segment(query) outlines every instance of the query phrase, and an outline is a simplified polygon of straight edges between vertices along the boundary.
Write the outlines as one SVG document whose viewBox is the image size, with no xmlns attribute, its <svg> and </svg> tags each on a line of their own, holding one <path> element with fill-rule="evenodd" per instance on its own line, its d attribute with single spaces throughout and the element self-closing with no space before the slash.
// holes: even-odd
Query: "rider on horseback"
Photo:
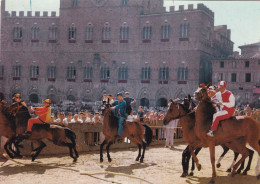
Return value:
<svg viewBox="0 0 260 184">
<path fill-rule="evenodd" d="M 114 114 L 118 119 L 118 135 L 121 136 L 123 132 L 123 124 L 124 120 L 126 117 L 126 103 L 124 99 L 123 101 L 123 95 L 122 93 L 118 93 L 117 96 L 118 100 L 116 100 L 116 101 L 112 103 L 112 105 L 111 109 L 112 109 Z"/>
<path fill-rule="evenodd" d="M 19 103 L 20 102 L 23 106 L 27 107 L 26 106 L 25 102 L 21 99 L 21 95 L 18 93 L 14 95 L 13 99 L 14 103 Z"/>
<path fill-rule="evenodd" d="M 221 96 L 222 102 L 218 102 L 217 105 L 221 106 L 221 110 L 213 114 L 213 121 L 211 129 L 207 134 L 209 136 L 213 137 L 214 135 L 214 131 L 216 131 L 220 120 L 222 120 L 230 118 L 233 114 L 235 110 L 235 98 L 231 91 L 226 90 L 226 82 L 224 81 L 220 81 L 218 84 L 218 88 L 220 92 L 218 92 Z"/>
<path fill-rule="evenodd" d="M 47 99 L 43 101 L 44 105 L 43 107 L 37 107 L 35 108 L 31 107 L 31 110 L 34 111 L 35 114 L 38 115 L 38 118 L 32 118 L 28 120 L 28 124 L 27 131 L 24 133 L 28 134 L 31 134 L 31 132 L 33 124 L 39 124 L 50 123 L 51 111 L 51 106 L 50 108 L 51 100 L 49 99 Z"/>
</svg>

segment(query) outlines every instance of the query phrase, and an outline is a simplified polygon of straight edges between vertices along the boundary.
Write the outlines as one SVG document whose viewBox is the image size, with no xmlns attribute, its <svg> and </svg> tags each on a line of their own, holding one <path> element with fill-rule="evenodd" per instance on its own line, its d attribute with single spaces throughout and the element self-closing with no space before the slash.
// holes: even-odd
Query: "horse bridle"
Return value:
<svg viewBox="0 0 260 184">
<path fill-rule="evenodd" d="M 194 112 L 195 112 L 194 108 L 192 111 L 185 114 L 181 115 L 180 109 L 180 105 L 181 104 L 177 103 L 177 106 L 179 114 L 177 117 L 173 118 L 174 119 L 179 119 L 183 117 L 187 116 L 193 113 Z"/>
</svg>

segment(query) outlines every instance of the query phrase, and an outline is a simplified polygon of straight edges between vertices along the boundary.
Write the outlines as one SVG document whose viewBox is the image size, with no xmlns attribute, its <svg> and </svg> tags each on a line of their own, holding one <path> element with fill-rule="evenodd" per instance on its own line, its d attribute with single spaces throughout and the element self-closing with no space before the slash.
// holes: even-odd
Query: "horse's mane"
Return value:
<svg viewBox="0 0 260 184">
<path fill-rule="evenodd" d="M 189 116 L 193 119 L 195 119 L 195 112 L 193 112 L 191 113 L 190 114 L 191 110 L 183 104 L 180 104 L 180 105 L 186 113 L 189 113 L 190 113 Z"/>
<path fill-rule="evenodd" d="M 104 119 L 105 122 L 105 117 L 108 112 L 108 123 L 109 127 L 113 128 L 117 128 L 118 126 L 118 118 L 117 118 L 109 107 L 108 106 L 105 110 Z"/>
</svg>

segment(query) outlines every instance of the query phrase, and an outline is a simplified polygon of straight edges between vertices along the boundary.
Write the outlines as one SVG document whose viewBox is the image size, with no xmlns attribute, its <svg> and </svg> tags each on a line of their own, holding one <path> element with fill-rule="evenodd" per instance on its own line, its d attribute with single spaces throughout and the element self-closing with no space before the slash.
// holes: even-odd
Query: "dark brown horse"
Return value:
<svg viewBox="0 0 260 184">
<path fill-rule="evenodd" d="M 14 158 L 15 156 L 19 157 L 21 155 L 11 148 L 13 147 L 12 146 L 15 141 L 16 135 L 16 126 L 14 117 L 8 112 L 6 107 L 5 106 L 5 102 L 1 100 L 0 103 L 0 135 L 1 135 L 7 138 L 7 142 L 5 143 L 4 148 L 6 152 L 10 158 Z M 16 147 L 16 151 L 18 149 L 20 148 Z"/>
<path fill-rule="evenodd" d="M 240 118 L 242 119 L 230 118 L 222 121 L 220 126 L 218 128 L 213 137 L 209 137 L 205 134 L 211 127 L 212 121 L 212 117 L 215 111 L 215 108 L 208 95 L 206 86 L 199 86 L 198 90 L 195 93 L 195 98 L 200 102 L 196 110 L 196 117 L 195 132 L 203 144 L 204 146 L 208 146 L 210 151 L 210 155 L 212 167 L 212 177 L 210 181 L 211 183 L 215 182 L 216 175 L 215 164 L 215 146 L 228 143 L 228 147 L 242 154 L 242 158 L 233 166 L 232 175 L 234 175 L 238 167 L 245 159 L 249 154 L 248 148 L 247 150 L 244 144 L 248 143 L 252 148 L 258 152 L 258 160 L 256 168 L 256 175 L 259 180 L 260 178 L 260 123 L 252 118 L 247 116 Z M 194 153 L 192 156 L 196 159 L 195 162 L 199 163 Z"/>
<path fill-rule="evenodd" d="M 137 121 L 131 122 L 126 121 L 123 125 L 123 133 L 121 136 L 122 139 L 126 137 L 132 142 L 137 144 L 139 149 L 139 152 L 136 161 L 140 161 L 142 163 L 144 158 L 146 147 L 147 146 L 151 143 L 152 139 L 152 132 L 151 128 L 144 124 L 144 125 Z M 112 111 L 109 106 L 110 105 L 106 105 L 106 106 L 103 113 L 104 114 L 103 129 L 103 134 L 105 135 L 105 139 L 100 146 L 100 162 L 103 162 L 103 147 L 106 143 L 107 145 L 106 149 L 107 151 L 107 157 L 109 162 L 113 161 L 112 160 L 109 153 L 109 146 L 115 142 L 117 136 L 118 122 L 117 118 L 114 115 Z M 141 149 L 143 146 L 143 152 L 141 156 Z"/>
<path fill-rule="evenodd" d="M 179 104 L 181 103 L 170 101 L 172 102 L 169 109 L 166 114 L 164 121 L 165 125 L 166 124 L 172 119 L 180 118 L 180 123 L 183 129 L 184 137 L 186 141 L 190 144 L 195 147 L 200 144 L 200 141 L 195 134 L 195 129 L 194 131 L 195 125 L 195 112 L 190 112 L 190 108 L 189 110 L 190 105 L 187 101 L 187 99 L 185 99 L 183 104 Z M 181 176 L 184 177 L 188 175 L 188 165 L 191 154 L 189 149 L 190 145 L 188 145 L 186 149 L 184 151 L 182 155 L 183 172 Z M 243 174 L 247 174 L 247 171 L 250 170 L 251 163 L 253 155 L 253 151 L 249 149 L 250 153 L 250 158 L 248 162 L 247 168 L 244 170 Z M 229 149 L 229 148 L 224 145 L 220 145 L 223 147 L 224 151 L 220 158 L 223 158 Z M 244 161 L 238 171 L 238 173 L 240 173 L 244 167 Z M 191 175 L 193 175 L 194 165 L 194 160 L 192 163 L 192 170 L 190 174 Z M 201 147 L 200 148 L 196 148 L 195 154 L 196 154 L 200 151 Z M 235 156 L 234 160 L 236 160 L 239 154 L 234 152 Z M 220 164 L 217 166 L 220 167 Z"/>
<path fill-rule="evenodd" d="M 70 154 L 74 161 L 76 161 L 78 157 L 78 153 L 76 149 L 76 141 L 75 143 L 76 136 L 74 132 L 68 128 L 62 127 L 57 125 L 45 124 L 34 124 L 32 128 L 32 134 L 30 135 L 24 135 L 23 133 L 27 128 L 28 121 L 31 117 L 29 113 L 27 108 L 25 107 L 20 103 L 17 103 L 9 107 L 10 111 L 15 114 L 16 120 L 15 118 L 18 135 L 17 141 L 17 145 L 25 139 L 29 140 L 38 146 L 37 148 L 33 150 L 31 154 L 32 158 L 32 161 L 34 161 L 41 151 L 46 145 L 42 140 L 47 139 L 52 142 L 56 145 L 61 146 L 65 146 L 69 148 Z M 74 150 L 74 155 L 73 153 Z"/>
</svg>

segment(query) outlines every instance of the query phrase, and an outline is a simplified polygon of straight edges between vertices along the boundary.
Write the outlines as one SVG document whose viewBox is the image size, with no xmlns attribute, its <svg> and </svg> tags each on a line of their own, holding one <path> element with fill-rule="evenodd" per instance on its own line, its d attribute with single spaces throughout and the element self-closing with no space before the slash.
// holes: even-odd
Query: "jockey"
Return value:
<svg viewBox="0 0 260 184">
<path fill-rule="evenodd" d="M 224 81 L 220 81 L 218 84 L 218 88 L 220 92 L 217 93 L 220 93 L 222 100 L 222 102 L 218 102 L 217 104 L 223 107 L 222 108 L 222 109 L 214 114 L 213 117 L 213 123 L 211 129 L 207 134 L 209 136 L 213 137 L 214 135 L 214 131 L 216 131 L 220 120 L 222 120 L 230 118 L 233 114 L 235 110 L 235 98 L 233 94 L 230 91 L 226 90 L 226 82 Z"/>
<path fill-rule="evenodd" d="M 26 106 L 25 102 L 21 99 L 21 95 L 18 93 L 16 94 L 15 94 L 13 98 L 12 98 L 14 102 L 15 103 L 19 103 L 20 101 L 22 105 L 26 107 Z"/>
<path fill-rule="evenodd" d="M 217 112 L 218 111 L 220 110 L 220 106 L 216 104 L 223 101 L 222 100 L 221 93 L 217 93 L 216 88 L 216 86 L 210 86 L 208 89 L 208 95 L 211 99 L 212 103 L 213 101 L 216 108 Z"/>
<path fill-rule="evenodd" d="M 117 97 L 119 99 L 114 102 L 113 103 L 111 109 L 112 109 L 114 114 L 118 119 L 118 126 L 119 124 L 118 131 L 118 135 L 121 136 L 123 132 L 123 126 L 124 118 L 126 118 L 126 103 L 124 99 L 123 101 L 123 94 L 118 92 Z"/>
<path fill-rule="evenodd" d="M 32 118 L 28 120 L 28 124 L 27 131 L 24 133 L 28 134 L 31 134 L 31 132 L 33 124 L 39 124 L 50 123 L 51 111 L 51 106 L 50 108 L 51 100 L 49 99 L 47 99 L 43 101 L 44 105 L 43 107 L 37 107 L 35 108 L 31 107 L 31 110 L 35 112 L 36 115 L 38 115 L 38 118 Z"/>
<path fill-rule="evenodd" d="M 130 97 L 129 96 L 129 92 L 125 92 L 125 96 L 124 100 L 126 101 L 126 112 L 129 116 L 131 113 L 132 109 L 131 105 L 136 102 L 136 100 Z"/>
</svg>

